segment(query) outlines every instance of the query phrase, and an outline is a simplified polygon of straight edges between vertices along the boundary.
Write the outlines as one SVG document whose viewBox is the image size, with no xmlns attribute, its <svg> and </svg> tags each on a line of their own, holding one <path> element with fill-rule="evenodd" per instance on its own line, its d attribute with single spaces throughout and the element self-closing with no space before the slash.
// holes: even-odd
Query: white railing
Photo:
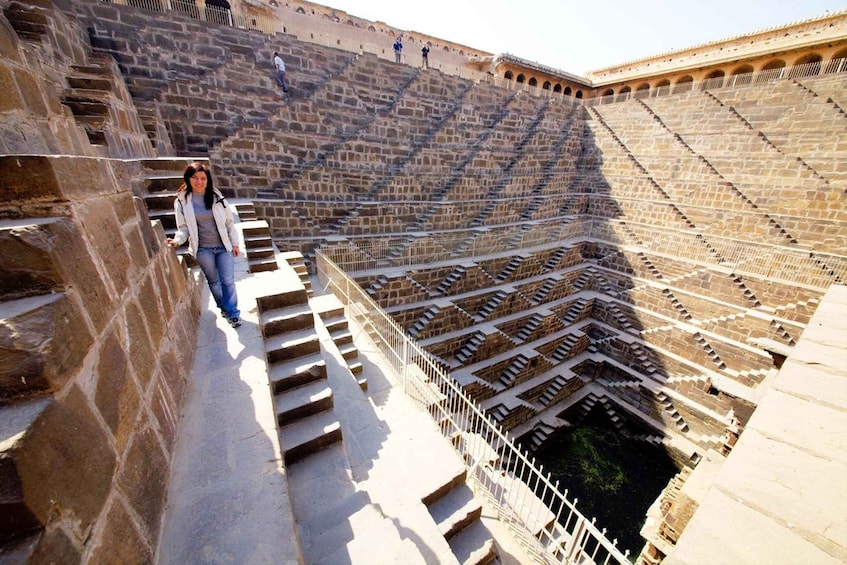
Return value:
<svg viewBox="0 0 847 565">
<path fill-rule="evenodd" d="M 401 383 L 404 391 L 419 407 L 429 413 L 444 437 L 448 439 L 465 462 L 468 470 L 468 481 L 476 494 L 482 497 L 496 510 L 499 519 L 534 562 L 548 564 L 629 563 L 628 552 L 621 552 L 616 546 L 617 542 L 606 538 L 606 530 L 599 529 L 576 509 L 576 500 L 571 502 L 549 475 L 520 449 L 496 423 L 492 422 L 464 392 L 437 360 L 422 348 L 349 277 L 319 249 L 316 253 L 317 272 L 320 282 L 341 300 L 349 320 L 368 333 Z"/>
<path fill-rule="evenodd" d="M 680 83 L 654 88 L 650 90 L 642 90 L 595 97 L 584 100 L 583 104 L 591 106 L 622 102 L 632 98 L 638 99 L 651 98 L 687 92 L 694 90 L 704 90 L 741 87 L 749 85 L 775 81 L 785 78 L 802 78 L 827 74 L 847 72 L 847 58 L 831 59 L 825 64 L 819 62 L 802 64 L 790 67 L 783 67 L 751 73 L 743 73 L 734 75 Z"/>
<path fill-rule="evenodd" d="M 821 289 L 847 282 L 847 256 L 745 241 L 717 236 L 705 236 L 697 231 L 683 231 L 608 219 L 577 218 L 568 223 L 535 225 L 528 229 L 521 226 L 414 235 L 404 237 L 362 238 L 325 248 L 323 254 L 347 273 L 359 273 L 393 267 L 404 267 L 470 260 L 476 257 L 524 251 L 588 239 L 606 241 L 636 252 L 643 251 L 688 261 L 694 264 L 759 278 Z"/>
</svg>

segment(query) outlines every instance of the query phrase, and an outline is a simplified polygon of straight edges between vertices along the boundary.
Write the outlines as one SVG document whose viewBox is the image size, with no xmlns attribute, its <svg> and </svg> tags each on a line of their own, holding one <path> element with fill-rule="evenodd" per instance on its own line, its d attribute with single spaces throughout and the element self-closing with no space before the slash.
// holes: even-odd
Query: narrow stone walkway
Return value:
<svg viewBox="0 0 847 565">
<path fill-rule="evenodd" d="M 159 550 L 159 564 L 180 565 L 187 563 L 281 564 L 454 564 L 459 562 L 422 499 L 464 471 L 463 463 L 426 413 L 418 409 L 383 371 L 384 360 L 367 336 L 352 327 L 363 371 L 354 377 L 318 314 L 341 306 L 336 298 L 317 289 L 310 301 L 334 399 L 334 414 L 343 427 L 342 441 L 287 467 L 283 466 L 256 305 L 257 297 L 278 293 L 301 283 L 296 273 L 281 259 L 279 271 L 249 273 L 244 256 L 236 260 L 236 275 L 243 325 L 234 330 L 218 315 L 207 289 L 198 329 L 196 358 L 187 388 L 184 413 L 180 415 L 170 488 Z M 487 508 L 479 525 L 494 537 L 500 564 L 527 562 Z M 367 378 L 368 390 L 362 392 L 356 378 Z"/>
<path fill-rule="evenodd" d="M 250 275 L 243 255 L 236 259 L 236 279 L 243 324 L 235 330 L 219 315 L 207 287 L 198 328 L 195 362 L 187 384 L 184 411 L 179 420 L 170 487 L 159 551 L 159 564 L 183 565 L 187 563 L 294 564 L 301 562 L 294 519 L 289 498 L 286 472 L 282 465 L 256 304 L 256 296 L 266 292 L 269 284 L 282 282 L 278 271 Z"/>
</svg>

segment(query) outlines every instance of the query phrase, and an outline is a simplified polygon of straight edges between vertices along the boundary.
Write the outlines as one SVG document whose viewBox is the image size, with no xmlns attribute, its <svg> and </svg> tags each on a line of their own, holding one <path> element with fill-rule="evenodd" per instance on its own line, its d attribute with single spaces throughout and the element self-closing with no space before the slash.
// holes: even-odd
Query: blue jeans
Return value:
<svg viewBox="0 0 847 565">
<path fill-rule="evenodd" d="M 240 311 L 237 304 L 237 297 L 234 278 L 234 259 L 232 254 L 223 247 L 214 247 L 210 248 L 200 247 L 196 259 L 207 280 L 212 295 L 216 304 L 226 318 L 240 317 Z"/>
</svg>

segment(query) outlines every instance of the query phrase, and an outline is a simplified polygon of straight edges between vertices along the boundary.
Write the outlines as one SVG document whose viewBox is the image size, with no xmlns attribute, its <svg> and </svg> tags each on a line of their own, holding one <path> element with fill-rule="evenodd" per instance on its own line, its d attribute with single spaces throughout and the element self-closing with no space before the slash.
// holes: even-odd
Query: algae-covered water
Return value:
<svg viewBox="0 0 847 565">
<path fill-rule="evenodd" d="M 618 547 L 622 550 L 630 549 L 630 558 L 634 560 L 643 547 L 644 541 L 639 532 L 644 522 L 647 510 L 678 470 L 671 460 L 662 450 L 641 441 L 626 438 L 617 431 L 603 414 L 594 409 L 579 426 L 552 439 L 535 455 L 555 480 L 559 480 L 561 490 L 567 488 L 569 500 L 578 499 L 577 509 L 588 518 L 596 517 L 598 527 L 607 529 L 607 538 L 618 540 Z"/>
</svg>

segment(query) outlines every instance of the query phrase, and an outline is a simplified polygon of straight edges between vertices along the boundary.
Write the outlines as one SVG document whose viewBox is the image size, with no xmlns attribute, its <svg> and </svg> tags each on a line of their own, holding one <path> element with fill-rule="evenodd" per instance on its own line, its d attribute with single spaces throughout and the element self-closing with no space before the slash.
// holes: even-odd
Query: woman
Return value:
<svg viewBox="0 0 847 565">
<path fill-rule="evenodd" d="M 232 214 L 220 192 L 214 189 L 211 173 L 202 163 L 194 162 L 187 167 L 183 176 L 185 184 L 181 187 L 174 204 L 176 216 L 177 231 L 173 238 L 167 238 L 167 245 L 176 248 L 188 239 L 190 251 L 203 271 L 217 306 L 233 327 L 239 327 L 241 323 L 234 278 L 234 258 L 240 254 L 239 241 Z"/>
</svg>

